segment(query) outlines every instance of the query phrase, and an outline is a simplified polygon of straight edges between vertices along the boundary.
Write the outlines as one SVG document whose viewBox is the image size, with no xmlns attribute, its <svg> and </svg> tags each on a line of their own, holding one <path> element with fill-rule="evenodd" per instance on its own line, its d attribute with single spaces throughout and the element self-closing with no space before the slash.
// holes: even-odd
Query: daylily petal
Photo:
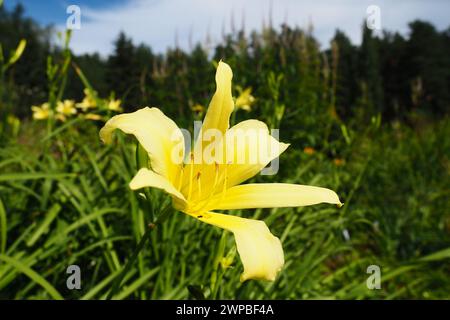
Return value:
<svg viewBox="0 0 450 320">
<path fill-rule="evenodd" d="M 227 154 L 226 162 L 229 163 L 227 170 L 227 186 L 229 187 L 237 185 L 249 179 L 259 173 L 263 168 L 287 149 L 289 145 L 278 141 L 270 134 L 267 125 L 260 121 L 252 119 L 241 122 L 229 129 L 226 136 Z M 241 139 L 241 143 L 237 143 L 238 139 Z"/>
<path fill-rule="evenodd" d="M 248 219 L 224 214 L 209 212 L 201 216 L 195 216 L 201 221 L 230 231 L 234 234 L 237 248 L 239 254 L 245 271 L 241 274 L 241 282 L 250 279 L 275 280 L 277 274 L 284 265 L 284 256 L 282 246 L 280 240 L 271 233 L 264 221 Z"/>
<path fill-rule="evenodd" d="M 342 205 L 337 194 L 333 191 L 329 189 L 320 187 L 302 185 L 279 183 L 259 183 L 255 184 L 248 184 L 235 186 L 227 190 L 225 195 L 216 195 L 212 202 L 215 210 L 246 209 L 255 208 L 290 207 L 305 206 L 323 203 Z"/>
<path fill-rule="evenodd" d="M 157 108 L 150 108 L 146 107 L 132 113 L 126 113 L 115 116 L 110 119 L 100 131 L 100 137 L 106 143 L 111 142 L 112 132 L 117 128 L 128 134 L 133 134 L 148 153 L 153 171 L 165 177 L 171 181 L 175 180 L 181 167 L 180 164 L 184 156 L 184 139 L 182 133 L 175 123 L 171 119 L 164 115 L 162 111 Z M 175 155 L 175 151 L 180 151 L 179 154 Z"/>
<path fill-rule="evenodd" d="M 231 82 L 233 74 L 229 65 L 221 61 L 220 61 L 218 65 L 215 78 L 216 82 L 216 91 L 210 103 L 206 114 L 204 120 L 202 128 L 202 133 L 209 129 L 216 129 L 222 132 L 222 135 L 228 129 L 230 116 L 234 108 L 234 104 L 232 96 L 232 89 Z"/>
<path fill-rule="evenodd" d="M 214 165 L 210 163 L 209 165 L 205 164 L 205 159 L 203 159 L 203 150 L 213 142 L 206 138 L 210 135 L 216 136 L 213 133 L 217 133 L 222 140 L 229 126 L 229 119 L 234 108 L 234 104 L 232 96 L 232 87 L 231 82 L 233 74 L 229 65 L 221 61 L 220 61 L 217 68 L 215 77 L 216 83 L 216 91 L 210 103 L 205 116 L 202 127 L 194 147 L 195 158 L 200 160 L 193 165 L 195 173 L 201 170 L 203 177 L 202 181 L 206 181 L 209 179 L 214 179 L 215 169 Z M 191 164 L 188 164 L 184 173 L 186 178 L 189 178 L 190 168 Z M 188 188 L 188 184 L 185 184 L 183 188 L 183 193 Z M 193 186 L 194 194 L 198 191 L 197 186 Z M 216 163 L 222 163 L 224 162 L 218 161 Z"/>
<path fill-rule="evenodd" d="M 164 177 L 146 168 L 141 168 L 133 178 L 129 184 L 129 187 L 133 190 L 135 190 L 146 187 L 151 187 L 161 189 L 169 194 L 174 197 L 175 202 L 178 204 L 177 208 L 180 209 L 185 206 L 186 200 L 182 194 L 171 184 L 171 182 Z"/>
</svg>

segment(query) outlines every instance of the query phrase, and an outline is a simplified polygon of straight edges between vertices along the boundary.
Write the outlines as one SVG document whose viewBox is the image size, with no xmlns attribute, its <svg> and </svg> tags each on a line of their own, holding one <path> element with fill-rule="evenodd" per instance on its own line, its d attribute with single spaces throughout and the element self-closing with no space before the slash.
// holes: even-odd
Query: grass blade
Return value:
<svg viewBox="0 0 450 320">
<path fill-rule="evenodd" d="M 0 254 L 4 254 L 6 250 L 7 232 L 7 226 L 6 211 L 3 205 L 1 198 L 0 199 Z"/>
<path fill-rule="evenodd" d="M 58 204 L 54 204 L 50 209 L 48 213 L 45 218 L 33 234 L 28 240 L 26 243 L 29 247 L 34 245 L 44 233 L 48 231 L 48 228 L 53 221 L 58 215 L 62 207 Z"/>
<path fill-rule="evenodd" d="M 1 260 L 13 266 L 18 270 L 26 275 L 33 281 L 37 283 L 42 286 L 51 297 L 56 300 L 63 300 L 63 298 L 59 292 L 46 280 L 37 273 L 34 270 L 23 264 L 19 261 L 6 255 L 0 254 L 0 260 Z"/>
</svg>

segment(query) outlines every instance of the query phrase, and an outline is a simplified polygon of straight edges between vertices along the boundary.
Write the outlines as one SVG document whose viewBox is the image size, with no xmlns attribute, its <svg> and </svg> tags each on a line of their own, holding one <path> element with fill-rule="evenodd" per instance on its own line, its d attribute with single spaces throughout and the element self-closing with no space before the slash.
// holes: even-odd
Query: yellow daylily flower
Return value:
<svg viewBox="0 0 450 320">
<path fill-rule="evenodd" d="M 73 115 L 77 113 L 77 111 L 75 107 L 75 102 L 72 100 L 66 100 L 62 101 L 58 101 L 56 109 L 57 112 L 63 116 L 68 116 Z"/>
<path fill-rule="evenodd" d="M 80 104 L 78 102 L 76 106 L 81 109 L 85 112 L 89 109 L 94 108 L 96 108 L 97 104 L 95 97 L 93 97 L 88 89 L 84 89 L 85 96 Z"/>
<path fill-rule="evenodd" d="M 108 109 L 112 111 L 118 112 L 122 111 L 121 104 L 121 100 L 119 99 L 116 100 L 112 99 L 108 102 Z"/>
<path fill-rule="evenodd" d="M 235 105 L 236 109 L 240 109 L 244 110 L 248 112 L 252 109 L 251 107 L 255 101 L 255 100 L 254 96 L 250 93 L 252 92 L 252 88 L 247 88 L 243 90 L 239 87 L 238 86 L 238 91 L 240 91 L 240 95 L 238 97 L 235 102 Z"/>
<path fill-rule="evenodd" d="M 216 91 L 211 101 L 196 143 L 192 151 L 185 150 L 183 135 L 175 123 L 157 108 L 144 108 L 132 113 L 126 113 L 112 117 L 100 131 L 100 137 L 106 143 L 110 143 L 114 129 L 119 129 L 128 134 L 133 134 L 148 153 L 152 169 L 141 167 L 129 184 L 132 190 L 149 187 L 162 189 L 171 196 L 174 208 L 200 221 L 231 231 L 235 235 L 236 246 L 244 268 L 240 281 L 255 279 L 274 280 L 284 264 L 284 255 L 280 240 L 272 234 L 263 221 L 213 212 L 217 210 L 306 206 L 320 203 L 341 204 L 336 192 L 325 188 L 282 183 L 240 184 L 254 176 L 287 149 L 288 144 L 280 143 L 270 135 L 267 126 L 258 120 L 246 120 L 229 129 L 229 120 L 234 108 L 231 83 L 232 77 L 232 69 L 222 61 L 218 65 L 216 76 Z M 247 139 L 239 144 L 232 143 L 239 133 L 257 131 L 262 134 L 255 143 Z M 209 150 L 212 146 L 218 147 L 212 161 L 197 160 L 196 156 Z M 207 138 L 211 132 L 220 133 L 221 137 L 216 144 Z M 266 156 L 260 161 L 250 161 L 251 155 L 257 155 L 265 152 Z M 183 162 L 174 160 L 174 149 L 181 159 L 188 159 Z"/>
<path fill-rule="evenodd" d="M 38 120 L 43 120 L 48 118 L 50 114 L 51 111 L 48 103 L 44 103 L 40 106 L 32 106 L 31 109 L 33 113 L 33 119 Z"/>
</svg>

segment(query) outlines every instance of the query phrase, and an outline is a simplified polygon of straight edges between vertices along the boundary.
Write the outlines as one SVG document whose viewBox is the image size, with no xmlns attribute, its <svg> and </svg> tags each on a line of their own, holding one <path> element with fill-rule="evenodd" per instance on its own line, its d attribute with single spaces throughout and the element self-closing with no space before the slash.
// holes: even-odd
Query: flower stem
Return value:
<svg viewBox="0 0 450 320">
<path fill-rule="evenodd" d="M 223 272 L 220 268 L 220 263 L 223 258 L 226 242 L 226 231 L 223 231 L 222 234 L 221 238 L 217 247 L 217 249 L 216 256 L 214 260 L 212 273 L 211 276 L 211 294 L 210 298 L 212 299 L 216 299 L 221 280 L 223 276 Z"/>
<path fill-rule="evenodd" d="M 144 168 L 148 168 L 149 162 L 148 154 L 146 150 L 142 147 L 142 146 L 138 141 L 136 148 L 136 161 L 137 169 Z M 149 188 L 144 188 L 144 193 L 147 201 L 148 211 L 150 215 L 150 221 L 154 222 L 155 218 L 154 212 L 155 208 L 154 208 L 152 200 L 152 196 Z"/>
</svg>

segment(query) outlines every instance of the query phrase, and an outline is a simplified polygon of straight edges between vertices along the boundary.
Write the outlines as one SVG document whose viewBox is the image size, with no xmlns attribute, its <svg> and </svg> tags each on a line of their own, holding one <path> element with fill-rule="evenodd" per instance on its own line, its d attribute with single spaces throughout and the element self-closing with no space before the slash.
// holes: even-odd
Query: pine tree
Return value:
<svg viewBox="0 0 450 320">
<path fill-rule="evenodd" d="M 127 38 L 124 32 L 121 31 L 117 39 L 114 43 L 114 53 L 109 58 L 107 64 L 107 70 L 106 77 L 109 91 L 115 91 L 116 97 L 123 100 L 125 109 L 130 110 L 129 106 L 139 106 L 138 89 L 139 79 L 135 56 L 136 50 L 131 39 Z"/>
<path fill-rule="evenodd" d="M 363 34 L 362 43 L 359 52 L 359 70 L 360 80 L 366 84 L 367 88 L 368 99 L 369 105 L 367 106 L 369 110 L 365 110 L 365 115 L 370 117 L 372 115 L 383 112 L 383 102 L 382 79 L 380 73 L 379 47 L 378 40 L 373 35 L 372 31 L 364 25 L 363 28 Z"/>
<path fill-rule="evenodd" d="M 409 24 L 410 30 L 410 38 L 406 49 L 409 54 L 407 69 L 405 71 L 409 73 L 409 79 L 412 80 L 420 77 L 423 84 L 423 93 L 421 102 L 421 108 L 436 115 L 441 115 L 449 111 L 450 91 L 449 93 L 450 83 L 450 61 L 449 59 L 450 53 L 448 45 L 448 34 L 437 32 L 435 28 L 429 23 L 421 21 L 415 21 Z"/>
<path fill-rule="evenodd" d="M 337 46 L 338 50 L 337 82 L 336 87 L 336 108 L 339 115 L 345 117 L 349 117 L 352 113 L 352 108 L 354 108 L 357 96 L 358 86 L 355 75 L 357 74 L 357 50 L 351 43 L 349 38 L 344 33 L 339 30 L 337 30 L 333 39 Z"/>
</svg>

